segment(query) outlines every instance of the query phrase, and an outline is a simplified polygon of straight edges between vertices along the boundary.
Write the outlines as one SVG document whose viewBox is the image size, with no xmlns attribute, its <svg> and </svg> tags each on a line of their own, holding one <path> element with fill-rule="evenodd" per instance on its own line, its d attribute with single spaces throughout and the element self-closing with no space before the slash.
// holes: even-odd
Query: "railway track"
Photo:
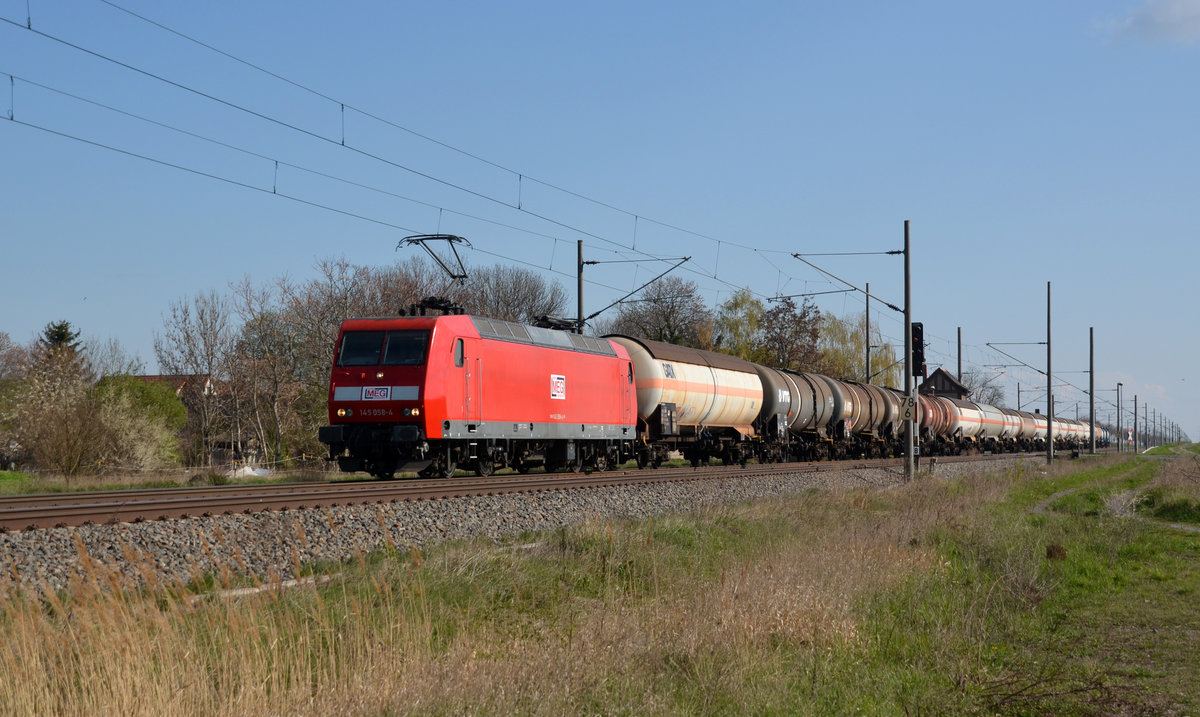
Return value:
<svg viewBox="0 0 1200 717">
<path fill-rule="evenodd" d="M 573 474 L 567 473 L 490 476 L 486 478 L 468 477 L 437 480 L 391 481 L 368 480 L 195 488 L 189 487 L 10 496 L 0 499 L 0 531 L 27 530 L 95 524 L 107 524 L 271 511 L 302 510 L 325 507 L 581 489 L 793 473 L 903 468 L 903 459 L 874 459 L 845 461 L 752 465 L 747 467 L 717 466 L 629 470 Z M 978 456 L 938 457 L 938 463 L 996 460 L 1011 456 Z"/>
</svg>

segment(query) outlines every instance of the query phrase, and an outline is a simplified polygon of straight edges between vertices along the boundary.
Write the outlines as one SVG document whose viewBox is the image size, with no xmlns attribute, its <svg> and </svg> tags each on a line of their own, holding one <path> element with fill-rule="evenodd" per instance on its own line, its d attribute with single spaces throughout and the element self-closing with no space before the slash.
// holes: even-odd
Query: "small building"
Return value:
<svg viewBox="0 0 1200 717">
<path fill-rule="evenodd" d="M 920 394 L 937 396 L 959 400 L 967 400 L 971 391 L 943 368 L 939 368 L 920 384 L 918 390 Z"/>
</svg>

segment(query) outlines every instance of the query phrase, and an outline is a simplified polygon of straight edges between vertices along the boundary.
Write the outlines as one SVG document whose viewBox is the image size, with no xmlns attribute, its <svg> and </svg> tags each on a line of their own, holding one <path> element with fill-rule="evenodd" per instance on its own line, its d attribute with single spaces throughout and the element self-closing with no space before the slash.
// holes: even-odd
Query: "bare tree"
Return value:
<svg viewBox="0 0 1200 717">
<path fill-rule="evenodd" d="M 965 369 L 959 382 L 968 389 L 970 401 L 1000 407 L 1006 407 L 1004 389 L 1000 381 L 1000 375 L 993 372 L 989 373 L 976 369 Z"/>
<path fill-rule="evenodd" d="M 496 265 L 488 267 L 472 268 L 464 289 L 462 303 L 468 313 L 504 320 L 530 324 L 542 316 L 560 316 L 566 311 L 567 295 L 561 284 L 548 280 L 534 271 L 517 267 Z"/>
<path fill-rule="evenodd" d="M 441 297 L 462 305 L 469 297 L 462 282 L 453 281 L 422 256 L 413 256 L 390 267 L 371 271 L 368 276 L 367 286 L 368 292 L 364 297 L 364 312 L 355 315 L 394 316 L 409 310 L 411 306 L 429 297 Z"/>
<path fill-rule="evenodd" d="M 797 370 L 814 371 L 820 367 L 821 357 L 819 343 L 820 311 L 806 299 L 799 308 L 790 297 L 775 302 L 763 312 L 760 324 L 760 346 L 757 361 L 765 365 Z"/>
<path fill-rule="evenodd" d="M 189 419 L 193 440 L 188 458 L 211 464 L 212 454 L 220 428 L 221 414 L 220 384 L 229 378 L 228 365 L 235 341 L 230 302 L 213 291 L 198 295 L 189 301 L 181 300 L 171 304 L 169 316 L 164 317 L 164 334 L 155 333 L 154 346 L 159 365 L 165 373 L 189 377 L 184 388 L 184 401 L 191 409 Z"/>
<path fill-rule="evenodd" d="M 699 348 L 712 348 L 713 315 L 700 296 L 696 283 L 672 276 L 668 276 L 653 283 L 641 292 L 635 300 L 622 304 L 617 316 L 609 326 L 609 332 Z"/>
<path fill-rule="evenodd" d="M 9 335 L 4 332 L 0 332 L 0 382 L 23 377 L 30 363 L 30 354 L 29 349 L 13 342 Z"/>
<path fill-rule="evenodd" d="M 240 444 L 244 416 L 252 427 L 258 444 L 271 460 L 278 462 L 286 456 L 284 435 L 287 426 L 299 422 L 294 406 L 302 390 L 298 358 L 300 345 L 297 338 L 300 315 L 285 313 L 276 291 L 272 289 L 255 290 L 247 280 L 235 289 L 237 299 L 236 310 L 243 323 L 236 342 L 235 358 L 230 363 L 236 410 L 234 428 Z M 322 385 L 328 380 L 327 373 L 322 378 Z"/>
<path fill-rule="evenodd" d="M 145 372 L 145 364 L 138 356 L 129 356 L 117 338 L 111 338 L 102 341 L 98 338 L 92 337 L 87 340 L 88 349 L 87 353 L 89 361 L 93 367 L 98 377 L 125 375 L 137 375 Z"/>
</svg>

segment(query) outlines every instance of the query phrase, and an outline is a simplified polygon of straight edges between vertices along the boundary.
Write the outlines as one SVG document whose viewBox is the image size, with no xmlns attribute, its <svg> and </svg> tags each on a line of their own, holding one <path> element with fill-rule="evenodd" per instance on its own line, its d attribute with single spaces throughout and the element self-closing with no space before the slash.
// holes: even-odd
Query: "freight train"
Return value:
<svg viewBox="0 0 1200 717">
<path fill-rule="evenodd" d="M 635 459 L 639 467 L 657 467 L 676 452 L 696 466 L 717 458 L 727 464 L 902 455 L 905 427 L 902 392 L 865 383 L 757 365 L 733 356 L 625 336 L 597 337 L 460 314 L 346 320 L 338 333 L 328 397 L 329 425 L 319 428 L 319 437 L 341 469 L 388 479 L 403 471 L 448 478 L 461 468 L 486 476 L 499 469 L 562 471 L 607 470 Z M 955 454 L 970 451 L 1012 452 L 1045 449 L 1048 431 L 1046 416 L 923 394 L 916 404 L 921 455 Z M 1058 449 L 1078 449 L 1089 442 L 1089 424 L 1055 417 L 1052 437 Z M 1106 444 L 1108 432 L 1096 425 L 1096 444 Z"/>
</svg>

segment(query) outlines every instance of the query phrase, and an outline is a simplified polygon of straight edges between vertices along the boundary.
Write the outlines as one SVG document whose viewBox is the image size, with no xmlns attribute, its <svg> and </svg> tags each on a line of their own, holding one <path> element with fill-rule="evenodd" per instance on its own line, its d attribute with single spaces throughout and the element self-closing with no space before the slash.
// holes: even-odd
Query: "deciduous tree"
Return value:
<svg viewBox="0 0 1200 717">
<path fill-rule="evenodd" d="M 960 381 L 969 391 L 969 397 L 971 401 L 999 407 L 1006 407 L 1004 389 L 1001 383 L 1000 375 L 992 372 L 985 372 L 971 367 L 963 371 Z"/>
<path fill-rule="evenodd" d="M 826 314 L 821 321 L 820 342 L 822 353 L 822 372 L 834 377 L 863 381 L 867 379 L 865 361 L 867 338 L 864 313 L 852 316 L 845 319 Z M 872 351 L 870 383 L 897 388 L 902 378 L 902 361 L 897 359 L 897 350 L 892 344 L 884 340 L 877 326 L 873 321 L 870 332 Z"/>
<path fill-rule="evenodd" d="M 170 304 L 169 316 L 164 317 L 164 333 L 154 335 L 154 348 L 160 366 L 165 373 L 189 377 L 184 388 L 184 402 L 191 407 L 189 424 L 190 440 L 185 448 L 186 461 L 211 464 L 212 452 L 222 427 L 220 384 L 229 378 L 228 365 L 236 337 L 229 300 L 212 291 Z"/>
<path fill-rule="evenodd" d="M 754 296 L 747 287 L 737 291 L 716 309 L 713 326 L 713 348 L 718 351 L 734 355 L 749 361 L 758 361 L 764 354 L 761 327 L 764 311 L 763 303 Z"/>
<path fill-rule="evenodd" d="M 819 343 L 819 332 L 822 316 L 819 309 L 806 300 L 799 307 L 790 297 L 774 301 L 764 310 L 760 324 L 760 350 L 756 360 L 764 365 L 803 371 L 816 371 L 821 365 L 821 354 Z"/>
<path fill-rule="evenodd" d="M 504 320 L 528 324 L 535 323 L 538 318 L 544 316 L 561 317 L 567 309 L 567 294 L 562 285 L 528 269 L 501 265 L 472 268 L 463 291 L 462 304 L 468 313 Z"/>
<path fill-rule="evenodd" d="M 713 317 L 712 312 L 704 302 L 695 283 L 672 276 L 668 276 L 647 286 L 636 299 L 622 305 L 616 317 L 609 326 L 609 332 L 629 335 L 635 337 L 706 349 L 712 347 Z"/>
</svg>

